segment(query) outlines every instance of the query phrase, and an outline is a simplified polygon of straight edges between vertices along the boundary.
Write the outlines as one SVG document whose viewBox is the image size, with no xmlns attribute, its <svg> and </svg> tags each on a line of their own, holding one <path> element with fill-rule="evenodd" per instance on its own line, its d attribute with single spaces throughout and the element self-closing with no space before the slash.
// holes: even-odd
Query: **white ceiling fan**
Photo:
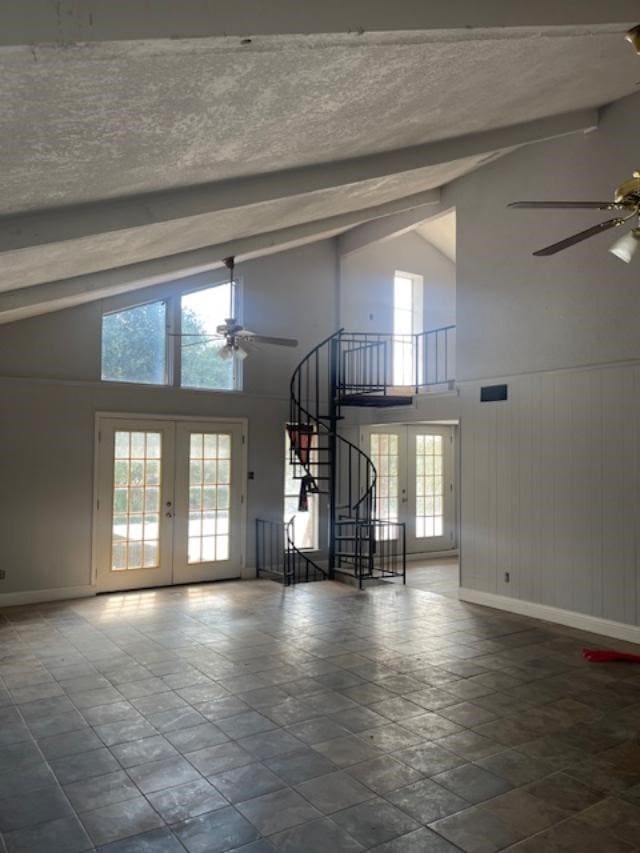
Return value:
<svg viewBox="0 0 640 853">
<path fill-rule="evenodd" d="M 234 278 L 235 257 L 226 257 L 224 263 L 229 272 L 229 287 L 230 297 L 229 316 L 224 323 L 216 327 L 217 335 L 205 334 L 184 334 L 180 337 L 190 337 L 211 340 L 225 340 L 224 345 L 218 351 L 219 358 L 230 359 L 236 358 L 243 359 L 251 352 L 245 345 L 262 344 L 290 347 L 297 347 L 299 342 L 295 339 L 261 335 L 244 328 L 236 318 L 235 302 L 236 286 Z"/>
</svg>

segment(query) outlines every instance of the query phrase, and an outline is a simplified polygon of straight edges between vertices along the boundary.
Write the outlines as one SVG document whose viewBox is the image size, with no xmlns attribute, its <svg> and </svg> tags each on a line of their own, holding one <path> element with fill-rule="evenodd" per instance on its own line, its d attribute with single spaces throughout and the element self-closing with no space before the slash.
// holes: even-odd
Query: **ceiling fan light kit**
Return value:
<svg viewBox="0 0 640 853">
<path fill-rule="evenodd" d="M 636 227 L 630 232 L 624 235 L 620 238 L 610 247 L 609 251 L 615 256 L 626 263 L 630 263 L 637 251 L 640 241 L 640 228 Z"/>
</svg>

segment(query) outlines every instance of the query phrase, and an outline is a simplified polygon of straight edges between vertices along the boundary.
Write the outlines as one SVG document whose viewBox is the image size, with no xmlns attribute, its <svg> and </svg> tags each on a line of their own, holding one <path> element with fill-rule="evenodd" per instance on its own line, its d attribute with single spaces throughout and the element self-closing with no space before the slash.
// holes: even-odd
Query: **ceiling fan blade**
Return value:
<svg viewBox="0 0 640 853">
<path fill-rule="evenodd" d="M 621 218 L 614 218 L 577 233 L 563 240 L 546 247 L 533 253 L 536 256 L 546 256 L 554 254 L 573 245 L 588 239 L 593 236 L 621 225 L 625 220 Z"/>
<path fill-rule="evenodd" d="M 511 208 L 528 209 L 598 209 L 603 210 L 624 209 L 625 205 L 620 203 L 612 202 L 584 201 L 517 201 L 506 205 Z"/>
<path fill-rule="evenodd" d="M 298 341 L 294 339 L 257 335 L 252 333 L 248 334 L 237 335 L 238 338 L 249 343 L 268 344 L 290 347 L 298 347 Z"/>
</svg>

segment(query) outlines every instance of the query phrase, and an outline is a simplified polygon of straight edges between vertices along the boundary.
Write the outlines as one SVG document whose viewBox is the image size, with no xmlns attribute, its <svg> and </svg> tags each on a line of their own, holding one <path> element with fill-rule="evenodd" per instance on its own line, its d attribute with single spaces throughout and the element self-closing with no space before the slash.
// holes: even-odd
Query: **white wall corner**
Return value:
<svg viewBox="0 0 640 853">
<path fill-rule="evenodd" d="M 457 596 L 460 600 L 528 617 L 558 624 L 588 632 L 634 643 L 640 644 L 640 626 L 618 622 L 555 607 L 463 587 L 459 587 Z"/>
</svg>

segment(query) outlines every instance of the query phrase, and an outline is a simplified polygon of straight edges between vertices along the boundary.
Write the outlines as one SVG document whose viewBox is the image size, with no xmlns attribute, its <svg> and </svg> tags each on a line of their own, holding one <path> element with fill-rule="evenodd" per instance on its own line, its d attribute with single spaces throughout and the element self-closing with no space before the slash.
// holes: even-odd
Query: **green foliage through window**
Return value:
<svg viewBox="0 0 640 853">
<path fill-rule="evenodd" d="M 180 376 L 175 378 L 174 383 L 189 388 L 217 390 L 231 390 L 237 387 L 237 374 L 239 366 L 235 359 L 225 360 L 218 355 L 225 341 L 217 336 L 216 329 L 229 316 L 230 294 L 229 283 L 195 291 L 164 301 L 158 301 L 103 315 L 102 326 L 102 361 L 101 376 L 103 380 L 161 385 L 169 383 L 170 368 L 179 350 L 180 358 Z M 168 335 L 167 323 L 169 311 L 175 300 L 179 300 L 181 337 Z"/>
</svg>

